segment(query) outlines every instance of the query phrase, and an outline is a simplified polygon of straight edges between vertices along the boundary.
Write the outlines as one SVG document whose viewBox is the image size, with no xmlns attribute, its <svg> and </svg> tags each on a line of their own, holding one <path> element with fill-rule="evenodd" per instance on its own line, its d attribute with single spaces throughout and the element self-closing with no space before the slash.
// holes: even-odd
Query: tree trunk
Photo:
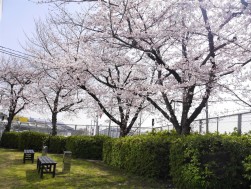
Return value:
<svg viewBox="0 0 251 189">
<path fill-rule="evenodd" d="M 57 134 L 57 113 L 52 113 L 52 136 L 56 136 Z"/>
<path fill-rule="evenodd" d="M 120 137 L 124 137 L 127 136 L 127 135 L 129 132 L 127 128 L 127 125 L 123 124 L 121 124 L 120 127 Z"/>
<path fill-rule="evenodd" d="M 191 129 L 190 124 L 186 123 L 185 125 L 182 125 L 182 129 L 181 133 L 182 135 L 186 135 L 190 134 Z"/>
<path fill-rule="evenodd" d="M 120 137 L 124 137 L 127 136 L 128 132 L 127 133 L 127 129 L 120 129 Z"/>
<path fill-rule="evenodd" d="M 9 112 L 9 115 L 7 120 L 7 124 L 6 124 L 4 132 L 10 132 L 11 128 L 12 120 L 13 122 L 14 114 L 11 112 Z"/>
</svg>

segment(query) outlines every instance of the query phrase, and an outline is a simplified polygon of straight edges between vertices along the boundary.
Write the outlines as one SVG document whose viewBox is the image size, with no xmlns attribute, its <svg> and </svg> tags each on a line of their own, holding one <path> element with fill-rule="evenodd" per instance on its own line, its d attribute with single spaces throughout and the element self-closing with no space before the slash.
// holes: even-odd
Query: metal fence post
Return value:
<svg viewBox="0 0 251 189">
<path fill-rule="evenodd" d="M 109 119 L 108 132 L 108 136 L 111 137 L 111 119 Z"/>
<path fill-rule="evenodd" d="M 242 114 L 238 114 L 238 127 L 237 128 L 238 134 L 241 134 L 242 130 L 241 132 L 242 126 Z"/>
<path fill-rule="evenodd" d="M 98 115 L 97 113 L 96 120 L 96 135 L 99 135 L 99 128 L 98 119 Z"/>
<path fill-rule="evenodd" d="M 203 133 L 202 132 L 202 120 L 199 120 L 199 134 Z"/>
<path fill-rule="evenodd" d="M 219 132 L 219 117 L 216 118 L 217 122 L 217 135 Z"/>
<path fill-rule="evenodd" d="M 208 100 L 206 103 L 206 133 L 209 133 L 209 120 L 208 107 Z"/>
</svg>

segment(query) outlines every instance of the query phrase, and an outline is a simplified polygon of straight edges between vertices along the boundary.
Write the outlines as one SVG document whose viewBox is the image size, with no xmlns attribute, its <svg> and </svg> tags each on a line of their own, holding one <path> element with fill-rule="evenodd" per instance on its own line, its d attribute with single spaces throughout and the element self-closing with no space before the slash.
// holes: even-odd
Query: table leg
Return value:
<svg viewBox="0 0 251 189">
<path fill-rule="evenodd" d="M 53 179 L 55 177 L 56 165 L 57 164 L 53 165 Z"/>
<path fill-rule="evenodd" d="M 31 154 L 32 163 L 34 163 L 34 154 Z"/>
<path fill-rule="evenodd" d="M 37 162 L 37 166 L 38 174 L 40 172 L 41 164 L 38 158 Z"/>
<path fill-rule="evenodd" d="M 43 175 L 44 165 L 42 165 L 40 176 L 40 178 L 43 178 Z"/>
</svg>

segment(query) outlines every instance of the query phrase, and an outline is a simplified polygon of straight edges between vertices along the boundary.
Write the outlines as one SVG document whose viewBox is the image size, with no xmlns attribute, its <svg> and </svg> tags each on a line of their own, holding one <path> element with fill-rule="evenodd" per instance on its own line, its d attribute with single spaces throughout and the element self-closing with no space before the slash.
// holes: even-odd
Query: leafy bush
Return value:
<svg viewBox="0 0 251 189">
<path fill-rule="evenodd" d="M 67 137 L 61 136 L 50 136 L 49 139 L 49 145 L 48 143 L 49 147 L 48 145 L 49 152 L 54 153 L 64 153 L 62 152 L 66 150 L 66 143 Z"/>
<path fill-rule="evenodd" d="M 248 180 L 243 177 L 243 172 L 244 170 L 242 162 L 245 158 L 245 157 L 251 153 L 251 145 L 248 137 L 233 136 L 201 135 L 191 135 L 183 138 L 179 138 L 171 145 L 170 152 L 170 156 L 171 174 L 173 181 L 177 188 L 188 189 L 198 189 L 205 188 L 209 189 L 236 188 L 234 189 L 248 188 Z"/>
<path fill-rule="evenodd" d="M 94 159 L 101 160 L 102 158 L 103 145 L 104 141 L 108 139 L 110 137 L 102 136 L 71 136 L 66 139 L 66 150 L 67 150 L 71 151 L 73 156 L 79 158 L 90 159 Z"/>
<path fill-rule="evenodd" d="M 19 134 L 21 133 L 15 132 L 5 132 L 2 134 L 1 141 L 1 147 L 16 149 L 18 148 L 19 140 Z"/>
<path fill-rule="evenodd" d="M 249 182 L 249 186 L 251 189 L 251 155 L 247 156 L 243 162 L 244 170 L 244 175 L 243 173 L 244 178 L 246 178 Z"/>
<path fill-rule="evenodd" d="M 169 179 L 169 150 L 170 142 L 173 138 L 173 137 L 160 134 L 153 135 L 151 134 L 148 135 L 144 135 L 131 137 L 127 137 L 116 139 L 107 140 L 104 144 L 103 157 L 104 162 L 111 166 L 121 168 L 126 170 L 129 172 L 148 177 L 152 178 Z"/>
<path fill-rule="evenodd" d="M 21 132 L 19 136 L 19 144 L 18 148 L 21 150 L 26 149 L 32 149 L 36 151 L 41 151 L 43 146 L 44 145 L 48 145 L 48 143 L 49 135 L 47 134 L 36 132 L 24 131 L 26 132 Z"/>
</svg>

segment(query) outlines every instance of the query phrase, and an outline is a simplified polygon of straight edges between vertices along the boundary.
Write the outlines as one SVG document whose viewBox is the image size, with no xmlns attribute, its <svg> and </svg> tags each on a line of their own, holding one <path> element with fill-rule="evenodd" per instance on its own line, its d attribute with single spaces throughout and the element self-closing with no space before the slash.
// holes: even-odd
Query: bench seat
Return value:
<svg viewBox="0 0 251 189">
<path fill-rule="evenodd" d="M 55 177 L 56 165 L 57 164 L 54 160 L 47 156 L 40 156 L 39 158 L 38 156 L 37 163 L 37 169 L 39 174 L 40 172 L 40 178 L 43 178 L 43 174 L 52 174 L 53 177 Z"/>
<path fill-rule="evenodd" d="M 24 149 L 23 163 L 25 163 L 26 160 L 31 160 L 33 164 L 34 160 L 34 150 L 32 149 Z"/>
</svg>

